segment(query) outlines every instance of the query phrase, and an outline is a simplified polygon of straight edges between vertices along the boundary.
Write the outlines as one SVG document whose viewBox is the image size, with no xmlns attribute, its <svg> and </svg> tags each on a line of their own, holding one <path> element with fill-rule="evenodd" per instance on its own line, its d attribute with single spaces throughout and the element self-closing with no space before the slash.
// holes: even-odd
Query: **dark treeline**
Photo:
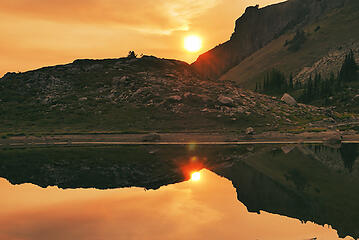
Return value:
<svg viewBox="0 0 359 240">
<path fill-rule="evenodd" d="M 292 74 L 287 78 L 283 73 L 276 69 L 274 69 L 267 73 L 262 83 L 256 83 L 256 91 L 268 94 L 281 94 L 287 92 L 301 92 L 299 96 L 298 100 L 302 102 L 307 103 L 317 99 L 327 98 L 334 95 L 344 89 L 348 83 L 354 82 L 359 80 L 358 75 L 358 65 L 356 64 L 353 51 L 351 50 L 346 56 L 340 70 L 337 74 L 331 73 L 328 78 L 323 78 L 320 73 L 313 76 L 310 76 L 308 80 L 303 83 L 299 81 L 293 82 L 293 78 Z"/>
<path fill-rule="evenodd" d="M 288 80 L 286 77 L 283 73 L 276 69 L 272 69 L 271 71 L 266 74 L 262 83 L 256 84 L 256 91 L 259 91 L 265 93 L 280 93 L 289 92 L 295 89 L 297 89 L 301 87 L 301 83 L 296 84 L 299 86 L 294 86 L 293 77 L 294 76 L 290 75 Z"/>
</svg>

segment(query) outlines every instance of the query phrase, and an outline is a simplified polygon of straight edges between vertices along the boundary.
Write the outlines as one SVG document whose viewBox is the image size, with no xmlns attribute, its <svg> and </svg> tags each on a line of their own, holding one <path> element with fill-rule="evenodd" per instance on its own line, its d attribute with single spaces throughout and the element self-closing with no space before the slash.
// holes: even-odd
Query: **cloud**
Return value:
<svg viewBox="0 0 359 240">
<path fill-rule="evenodd" d="M 185 0 L 75 0 L 50 0 L 2 0 L 0 7 L 0 13 L 4 14 L 15 15 L 28 18 L 34 18 L 58 22 L 86 23 L 87 24 L 105 24 L 125 26 L 135 28 L 144 31 L 155 31 L 167 33 L 176 30 L 183 30 L 188 28 L 190 19 L 217 5 L 220 0 L 199 0 L 195 1 Z"/>
</svg>

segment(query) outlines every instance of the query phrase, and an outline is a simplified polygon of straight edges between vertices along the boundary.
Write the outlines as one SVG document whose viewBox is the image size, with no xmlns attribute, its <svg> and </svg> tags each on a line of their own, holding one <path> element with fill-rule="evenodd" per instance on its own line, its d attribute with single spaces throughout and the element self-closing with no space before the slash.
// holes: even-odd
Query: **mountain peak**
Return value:
<svg viewBox="0 0 359 240">
<path fill-rule="evenodd" d="M 192 65 L 204 78 L 217 79 L 223 74 L 259 49 L 280 36 L 289 31 L 300 27 L 316 20 L 330 10 L 344 6 L 344 3 L 354 0 L 291 0 L 289 1 L 280 3 L 261 8 L 257 5 L 248 7 L 243 15 L 236 20 L 235 29 L 229 41 L 226 42 L 203 54 Z"/>
</svg>

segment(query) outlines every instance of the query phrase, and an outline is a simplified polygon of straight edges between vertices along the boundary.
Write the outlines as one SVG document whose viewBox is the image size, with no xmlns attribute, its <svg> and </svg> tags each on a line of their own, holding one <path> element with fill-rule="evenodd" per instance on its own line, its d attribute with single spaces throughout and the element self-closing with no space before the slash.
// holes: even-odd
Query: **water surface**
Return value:
<svg viewBox="0 0 359 240">
<path fill-rule="evenodd" d="M 6 149 L 0 151 L 0 204 L 0 239 L 37 239 L 172 239 L 322 239 L 357 238 L 359 234 L 359 184 L 358 144 L 348 144 L 337 146 L 309 145 L 266 145 L 218 146 L 194 145 L 172 146 L 122 146 L 82 148 L 75 147 Z M 201 177 L 199 181 L 190 180 L 191 172 L 200 171 Z"/>
</svg>

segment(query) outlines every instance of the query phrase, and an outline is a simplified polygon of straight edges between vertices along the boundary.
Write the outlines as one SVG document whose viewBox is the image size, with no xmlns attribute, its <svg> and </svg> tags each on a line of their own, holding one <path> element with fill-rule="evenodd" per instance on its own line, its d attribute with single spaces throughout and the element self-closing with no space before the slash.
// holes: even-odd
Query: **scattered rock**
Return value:
<svg viewBox="0 0 359 240">
<path fill-rule="evenodd" d="M 168 97 L 168 100 L 177 101 L 181 101 L 182 99 L 182 97 L 177 95 L 172 96 Z"/>
<path fill-rule="evenodd" d="M 285 93 L 281 99 L 281 101 L 282 101 L 288 104 L 293 106 L 297 105 L 297 103 L 295 99 L 291 96 L 289 94 Z"/>
<path fill-rule="evenodd" d="M 159 109 L 171 119 L 190 120 L 187 116 L 196 116 L 207 119 L 217 118 L 222 125 L 222 119 L 238 122 L 246 119 L 272 129 L 283 120 L 289 125 L 294 125 L 294 116 L 298 118 L 309 116 L 315 118 L 322 115 L 327 111 L 326 117 L 335 119 L 339 122 L 343 121 L 336 117 L 333 110 L 300 104 L 291 106 L 296 103 L 287 93 L 283 97 L 284 103 L 278 99 L 260 94 L 241 88 L 229 82 L 220 82 L 204 81 L 192 72 L 188 64 L 173 60 L 158 59 L 154 57 L 144 57 L 131 63 L 128 59 L 107 60 L 114 64 L 95 60 L 79 61 L 73 64 L 42 69 L 21 74 L 9 74 L 0 80 L 0 92 L 4 92 L 9 88 L 20 96 L 30 96 L 34 89 L 39 94 L 26 100 L 30 106 L 35 106 L 40 103 L 44 104 L 47 111 L 55 113 L 58 111 L 65 112 L 80 108 L 82 112 L 93 112 L 97 115 L 104 114 L 100 111 L 109 104 L 116 104 L 116 111 L 122 108 L 126 111 L 133 108 L 143 109 L 144 112 Z M 81 86 L 74 84 L 76 79 L 81 79 L 90 74 L 96 75 L 96 86 L 89 85 Z M 17 103 L 14 97 L 1 94 L 0 108 L 9 102 Z M 158 137 L 145 136 L 144 141 L 158 140 Z M 64 99 L 74 99 L 65 104 L 56 105 Z M 12 77 L 21 84 L 13 85 Z M 117 118 L 116 112 L 108 117 Z M 97 100 L 96 104 L 85 100 Z M 323 121 L 319 124 L 333 125 Z M 109 71 L 109 76 L 104 76 L 105 71 Z M 144 118 L 144 124 L 151 123 Z M 292 102 L 285 101 L 288 97 Z M 191 127 L 193 120 L 187 126 Z M 235 123 L 230 126 L 236 128 Z"/>
<path fill-rule="evenodd" d="M 221 104 L 229 106 L 233 106 L 234 104 L 234 100 L 232 98 L 228 97 L 221 95 L 223 96 L 218 97 L 218 100 Z"/>
</svg>

